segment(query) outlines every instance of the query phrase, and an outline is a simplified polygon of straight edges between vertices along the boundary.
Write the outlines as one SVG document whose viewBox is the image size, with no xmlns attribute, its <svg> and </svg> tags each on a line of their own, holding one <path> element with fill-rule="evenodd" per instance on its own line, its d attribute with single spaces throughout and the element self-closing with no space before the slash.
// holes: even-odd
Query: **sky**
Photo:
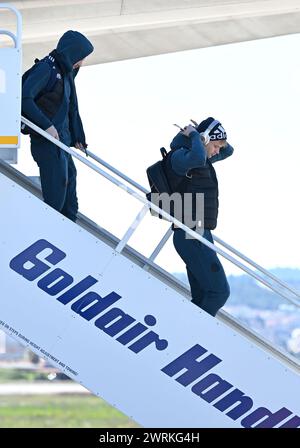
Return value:
<svg viewBox="0 0 300 448">
<path fill-rule="evenodd" d="M 199 122 L 209 116 L 219 119 L 227 132 L 229 142 L 235 149 L 233 156 L 215 164 L 219 182 L 220 200 L 218 227 L 213 233 L 266 268 L 285 267 L 300 268 L 300 257 L 298 251 L 300 244 L 300 211 L 298 198 L 300 190 L 300 57 L 300 34 L 137 59 L 82 67 L 76 80 L 80 111 L 90 150 L 147 188 L 146 168 L 160 158 L 159 148 L 163 146 L 167 148 L 177 131 L 173 124 L 187 125 L 191 118 Z M 142 207 L 140 203 L 77 161 L 78 177 L 78 192 L 80 211 L 121 238 Z M 129 243 L 148 257 L 170 225 L 147 214 Z M 185 268 L 170 240 L 156 261 L 170 272 L 183 272 Z M 38 175 L 38 169 L 30 155 L 28 138 L 23 135 L 17 168 L 29 175 Z M 241 270 L 220 257 L 227 274 L 241 274 Z"/>
</svg>

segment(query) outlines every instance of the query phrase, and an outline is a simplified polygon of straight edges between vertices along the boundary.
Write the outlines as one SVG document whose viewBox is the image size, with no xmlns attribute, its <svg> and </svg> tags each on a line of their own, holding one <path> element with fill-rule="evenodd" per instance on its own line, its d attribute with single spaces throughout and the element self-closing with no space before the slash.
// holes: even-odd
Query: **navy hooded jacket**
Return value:
<svg viewBox="0 0 300 448">
<path fill-rule="evenodd" d="M 73 65 L 88 56 L 93 50 L 93 46 L 89 40 L 79 32 L 69 30 L 59 40 L 56 50 L 49 54 L 54 58 L 54 63 L 61 74 L 63 81 L 63 98 L 56 114 L 51 120 L 46 115 L 37 105 L 35 101 L 37 97 L 46 87 L 49 81 L 51 74 L 52 65 L 44 60 L 37 63 L 35 68 L 25 81 L 22 92 L 22 112 L 26 117 L 38 126 L 45 130 L 54 124 L 59 134 L 60 140 L 68 146 L 74 146 L 76 142 L 85 144 L 85 136 L 78 108 L 76 91 L 74 79 L 79 69 L 73 71 Z"/>
<path fill-rule="evenodd" d="M 204 145 L 199 137 L 199 133 L 195 129 L 188 138 L 180 132 L 175 136 L 170 145 L 171 149 L 175 150 L 172 155 L 171 161 L 173 169 L 177 175 L 184 176 L 192 169 L 202 167 L 206 165 L 207 155 Z M 228 144 L 220 150 L 220 152 L 209 159 L 211 164 L 224 159 L 232 155 L 234 150 L 232 146 Z"/>
</svg>

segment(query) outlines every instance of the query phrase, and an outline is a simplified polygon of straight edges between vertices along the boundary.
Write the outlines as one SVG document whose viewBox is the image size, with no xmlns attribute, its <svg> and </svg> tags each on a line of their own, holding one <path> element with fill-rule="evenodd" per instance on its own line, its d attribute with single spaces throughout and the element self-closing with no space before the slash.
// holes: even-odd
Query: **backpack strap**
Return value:
<svg viewBox="0 0 300 448">
<path fill-rule="evenodd" d="M 166 158 L 168 154 L 167 150 L 163 147 L 159 149 L 161 150 L 160 151 L 163 158 L 164 159 Z"/>
<path fill-rule="evenodd" d="M 50 75 L 50 77 L 47 84 L 43 90 L 42 94 L 50 92 L 52 90 L 58 79 L 61 79 L 61 74 L 57 66 L 57 64 L 55 64 L 55 59 L 51 56 L 49 55 L 42 59 L 42 61 L 37 60 L 35 61 L 42 62 L 46 62 L 49 66 L 51 70 Z"/>
</svg>

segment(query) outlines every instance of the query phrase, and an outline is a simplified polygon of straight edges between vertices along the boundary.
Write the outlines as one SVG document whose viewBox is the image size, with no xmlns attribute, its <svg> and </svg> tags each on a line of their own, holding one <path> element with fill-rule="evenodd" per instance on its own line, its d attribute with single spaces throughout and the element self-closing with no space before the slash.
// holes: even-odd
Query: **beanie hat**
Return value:
<svg viewBox="0 0 300 448">
<path fill-rule="evenodd" d="M 202 121 L 197 127 L 197 131 L 200 133 L 206 133 L 208 130 L 208 134 L 209 140 L 226 140 L 227 138 L 227 134 L 225 130 L 222 126 L 220 122 L 212 117 L 208 117 L 208 118 Z"/>
</svg>

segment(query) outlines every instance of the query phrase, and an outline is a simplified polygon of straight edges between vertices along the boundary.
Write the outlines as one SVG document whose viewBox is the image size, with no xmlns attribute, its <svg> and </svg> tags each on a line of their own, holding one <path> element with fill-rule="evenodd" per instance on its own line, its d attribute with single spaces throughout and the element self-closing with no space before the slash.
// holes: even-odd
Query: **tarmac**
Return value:
<svg viewBox="0 0 300 448">
<path fill-rule="evenodd" d="M 60 380 L 55 378 L 59 371 L 51 366 L 47 366 L 39 364 L 38 365 L 25 361 L 8 361 L 0 360 L 0 369 L 13 369 L 34 372 L 34 371 L 48 374 L 48 380 L 22 381 L 0 382 L 0 396 L 9 395 L 40 395 L 63 394 L 91 394 L 88 390 L 80 384 L 68 379 L 64 380 Z"/>
<path fill-rule="evenodd" d="M 81 385 L 74 382 L 68 381 L 36 381 L 31 383 L 27 382 L 4 383 L 0 384 L 0 396 L 7 395 L 40 395 L 63 394 L 91 394 L 88 390 Z"/>
</svg>

